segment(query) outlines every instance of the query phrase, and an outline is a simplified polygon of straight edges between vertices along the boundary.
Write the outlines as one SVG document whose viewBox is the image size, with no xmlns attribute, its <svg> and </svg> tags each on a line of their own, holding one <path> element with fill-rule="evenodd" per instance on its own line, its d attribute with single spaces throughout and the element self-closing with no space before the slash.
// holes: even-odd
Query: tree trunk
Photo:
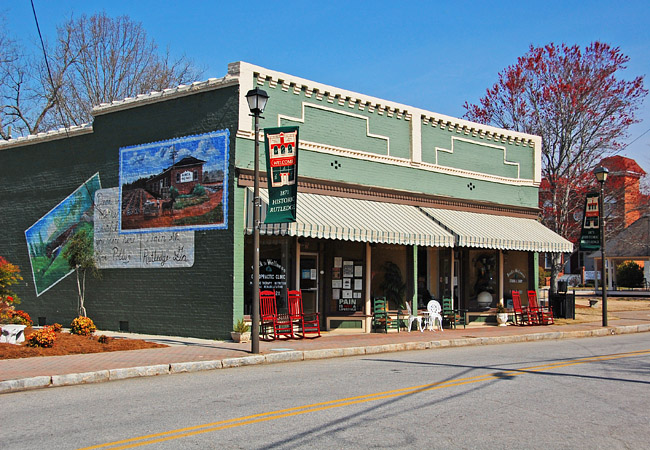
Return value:
<svg viewBox="0 0 650 450">
<path fill-rule="evenodd" d="M 557 293 L 558 281 L 558 276 L 562 269 L 563 264 L 562 263 L 562 253 L 553 253 L 552 256 L 551 272 L 550 279 L 550 294 L 554 294 Z"/>
<path fill-rule="evenodd" d="M 78 291 L 78 298 L 79 302 L 78 307 L 78 312 L 80 316 L 86 317 L 86 311 L 84 305 L 84 301 L 85 279 L 85 271 L 83 271 L 83 281 L 80 281 L 80 276 L 79 272 L 81 271 L 77 267 L 75 271 L 76 272 L 76 276 Z"/>
<path fill-rule="evenodd" d="M 81 312 L 84 317 L 87 317 L 87 313 L 84 305 L 85 297 L 85 286 L 86 270 L 83 270 L 82 275 L 82 283 L 80 301 L 81 299 L 81 309 L 80 307 Z"/>
</svg>

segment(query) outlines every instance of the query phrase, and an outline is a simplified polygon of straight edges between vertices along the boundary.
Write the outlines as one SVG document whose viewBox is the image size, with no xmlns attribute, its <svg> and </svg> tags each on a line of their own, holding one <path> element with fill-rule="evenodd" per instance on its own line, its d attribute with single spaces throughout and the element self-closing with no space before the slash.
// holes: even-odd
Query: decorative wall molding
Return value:
<svg viewBox="0 0 650 450">
<path fill-rule="evenodd" d="M 305 124 L 305 109 L 308 107 L 325 111 L 335 114 L 338 114 L 359 119 L 364 120 L 366 124 L 366 137 L 380 139 L 386 141 L 386 155 L 390 156 L 390 137 L 372 133 L 370 132 L 370 121 L 368 117 L 363 115 L 353 113 L 308 102 L 302 102 L 301 109 L 301 117 L 293 117 L 286 115 L 278 114 L 278 126 L 282 125 L 281 121 L 283 119 Z M 338 149 L 341 150 L 348 150 L 352 152 L 357 151 L 350 149 Z"/>
<path fill-rule="evenodd" d="M 527 134 L 498 128 L 441 115 L 435 117 L 427 115 L 425 111 L 422 116 L 422 121 L 423 125 L 429 125 L 435 128 L 472 136 L 504 143 L 526 146 L 533 148 L 539 139 L 541 144 L 541 139 L 537 136 Z"/>
<path fill-rule="evenodd" d="M 473 201 L 397 190 L 318 179 L 301 176 L 298 181 L 298 188 L 300 192 L 384 202 L 457 210 L 537 219 L 539 211 L 535 208 L 517 207 L 487 202 Z M 238 169 L 236 173 L 238 187 L 252 187 L 254 183 L 254 172 L 250 169 Z M 264 188 L 266 180 L 266 173 L 261 171 L 259 181 Z"/>
<path fill-rule="evenodd" d="M 538 185 L 530 180 L 504 177 L 465 170 L 441 166 L 425 162 L 413 161 L 409 159 L 395 157 L 387 155 L 382 155 L 315 143 L 301 139 L 299 143 L 299 149 L 332 155 L 380 163 L 390 164 L 396 166 L 414 168 L 427 171 L 451 175 L 470 179 L 487 181 L 517 186 L 532 186 L 537 187 Z M 253 140 L 254 132 L 239 129 L 235 137 L 240 138 Z M 263 136 L 259 139 L 263 140 Z"/>
<path fill-rule="evenodd" d="M 439 151 L 451 154 L 455 153 L 454 152 L 454 143 L 457 141 L 469 143 L 475 145 L 491 148 L 497 149 L 503 151 L 503 165 L 511 165 L 517 167 L 517 179 L 520 179 L 520 164 L 516 162 L 507 160 L 507 148 L 502 145 L 497 145 L 479 142 L 473 140 L 455 136 L 451 136 L 451 144 L 450 149 L 435 146 L 434 150 L 435 154 L 434 157 L 436 165 L 440 167 L 446 167 L 438 163 L 438 153 Z"/>
</svg>

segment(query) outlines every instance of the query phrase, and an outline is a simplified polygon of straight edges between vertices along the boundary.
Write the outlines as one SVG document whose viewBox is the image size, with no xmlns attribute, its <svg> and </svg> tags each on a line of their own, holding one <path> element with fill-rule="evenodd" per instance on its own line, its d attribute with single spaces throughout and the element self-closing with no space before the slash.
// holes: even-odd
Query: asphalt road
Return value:
<svg viewBox="0 0 650 450">
<path fill-rule="evenodd" d="M 648 333 L 610 337 L 417 351 L 220 370 L 6 394 L 0 396 L 1 409 L 0 444 L 1 449 L 66 448 L 245 448 L 567 448 L 647 448 L 650 437 L 650 345 Z"/>
</svg>

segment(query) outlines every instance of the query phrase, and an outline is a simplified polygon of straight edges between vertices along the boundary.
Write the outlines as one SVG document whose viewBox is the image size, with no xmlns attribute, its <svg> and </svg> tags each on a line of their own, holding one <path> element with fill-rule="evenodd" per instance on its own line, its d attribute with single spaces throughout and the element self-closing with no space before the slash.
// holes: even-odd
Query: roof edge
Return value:
<svg viewBox="0 0 650 450">
<path fill-rule="evenodd" d="M 229 74 L 221 78 L 210 78 L 207 80 L 194 82 L 188 85 L 180 85 L 174 88 L 165 89 L 162 91 L 153 91 L 146 94 L 140 94 L 135 97 L 131 97 L 109 103 L 103 103 L 93 108 L 92 115 L 95 117 L 105 114 L 119 111 L 150 104 L 182 97 L 194 94 L 199 92 L 217 89 L 236 84 L 238 83 L 238 79 Z"/>
<path fill-rule="evenodd" d="M 0 150 L 4 150 L 21 146 L 67 138 L 91 133 L 94 131 L 92 125 L 85 122 L 84 124 L 67 128 L 63 128 L 26 136 L 8 140 L 9 141 L 0 141 Z"/>
</svg>

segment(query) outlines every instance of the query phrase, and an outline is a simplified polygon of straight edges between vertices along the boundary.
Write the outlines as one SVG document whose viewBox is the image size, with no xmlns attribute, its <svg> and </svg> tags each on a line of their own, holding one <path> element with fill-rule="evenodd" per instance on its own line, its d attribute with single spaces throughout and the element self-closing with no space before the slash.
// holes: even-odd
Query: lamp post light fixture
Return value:
<svg viewBox="0 0 650 450">
<path fill-rule="evenodd" d="M 259 331 L 260 325 L 259 292 L 259 281 L 260 277 L 259 273 L 260 255 L 259 249 L 260 231 L 260 207 L 259 184 L 259 119 L 265 108 L 269 96 L 263 89 L 256 88 L 248 91 L 246 97 L 251 114 L 254 118 L 254 178 L 253 223 L 253 245 L 254 249 L 253 262 L 253 283 L 251 344 L 251 351 L 254 355 L 259 353 Z"/>
<path fill-rule="evenodd" d="M 600 185 L 599 207 L 600 221 L 599 225 L 601 250 L 601 274 L 602 296 L 602 326 L 606 327 L 608 325 L 607 314 L 607 293 L 605 261 L 606 255 L 605 248 L 606 244 L 604 220 L 604 185 L 610 171 L 606 167 L 599 166 L 593 172 Z"/>
</svg>

